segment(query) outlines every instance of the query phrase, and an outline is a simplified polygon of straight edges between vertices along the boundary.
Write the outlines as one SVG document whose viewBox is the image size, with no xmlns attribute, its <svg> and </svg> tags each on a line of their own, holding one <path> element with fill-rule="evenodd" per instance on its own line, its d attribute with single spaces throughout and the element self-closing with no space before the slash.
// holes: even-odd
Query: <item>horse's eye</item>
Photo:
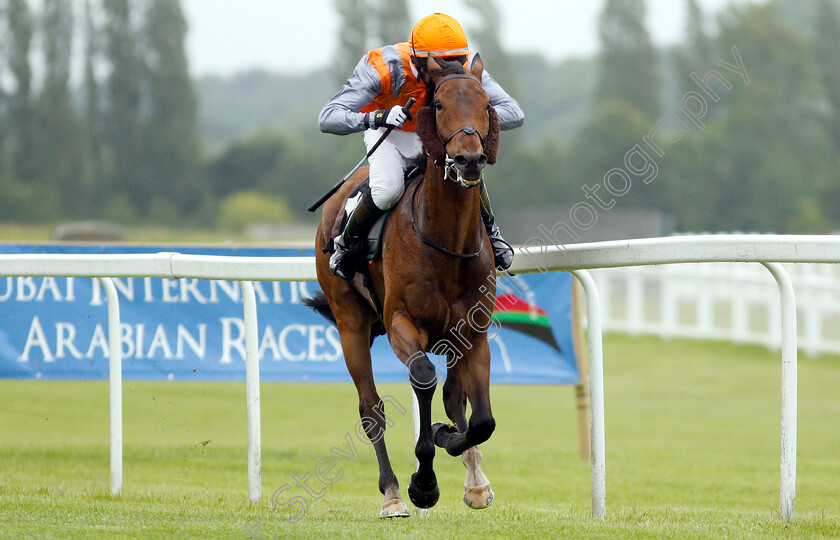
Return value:
<svg viewBox="0 0 840 540">
<path fill-rule="evenodd" d="M 442 104 L 439 100 L 435 100 L 433 104 L 433 105 L 437 111 L 441 111 L 443 109 L 443 105 Z"/>
</svg>

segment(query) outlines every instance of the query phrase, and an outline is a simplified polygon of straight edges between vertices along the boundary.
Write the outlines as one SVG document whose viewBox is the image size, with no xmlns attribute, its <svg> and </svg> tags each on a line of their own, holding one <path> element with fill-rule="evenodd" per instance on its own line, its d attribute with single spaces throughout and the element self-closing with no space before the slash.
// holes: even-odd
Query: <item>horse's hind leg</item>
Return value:
<svg viewBox="0 0 840 540">
<path fill-rule="evenodd" d="M 384 439 L 388 419 L 385 415 L 384 404 L 376 389 L 371 367 L 370 344 L 370 329 L 368 325 L 359 324 L 359 318 L 348 324 L 339 320 L 339 328 L 342 346 L 349 372 L 356 386 L 359 397 L 359 411 L 362 425 L 374 447 L 379 467 L 379 490 L 385 496 L 380 512 L 380 518 L 409 517 L 409 511 L 399 492 L 399 484 L 391 466 Z"/>
<path fill-rule="evenodd" d="M 463 501 L 469 507 L 477 510 L 486 508 L 491 505 L 495 497 L 489 481 L 481 470 L 482 454 L 478 446 L 474 446 L 466 450 L 462 455 L 462 462 L 467 469 Z"/>
<path fill-rule="evenodd" d="M 467 469 L 464 487 L 464 495 L 463 500 L 466 505 L 473 509 L 485 509 L 494 501 L 494 495 L 489 481 L 481 470 L 482 454 L 477 445 L 465 450 L 462 456 L 462 462 Z M 467 431 L 466 406 L 467 397 L 462 384 L 460 373 L 456 367 L 449 370 L 446 381 L 443 386 L 444 406 L 447 415 L 453 422 L 460 432 Z"/>
</svg>

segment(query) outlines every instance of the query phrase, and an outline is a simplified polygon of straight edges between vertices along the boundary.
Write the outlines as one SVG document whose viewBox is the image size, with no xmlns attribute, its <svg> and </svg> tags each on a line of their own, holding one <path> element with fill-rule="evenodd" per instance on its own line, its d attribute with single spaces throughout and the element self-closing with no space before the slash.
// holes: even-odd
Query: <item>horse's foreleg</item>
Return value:
<svg viewBox="0 0 840 540">
<path fill-rule="evenodd" d="M 462 462 L 467 469 L 463 500 L 466 505 L 473 509 L 481 509 L 486 508 L 493 502 L 494 494 L 490 486 L 490 482 L 481 470 L 482 454 L 478 446 L 474 446 L 464 451 L 462 455 Z M 468 423 L 466 417 L 466 392 L 464 391 L 460 373 L 456 365 L 449 371 L 443 387 L 444 407 L 447 415 L 459 431 L 463 432 L 467 430 Z"/>
<path fill-rule="evenodd" d="M 448 371 L 446 380 L 443 386 L 443 398 L 444 408 L 448 418 L 450 419 L 459 431 L 466 431 L 467 427 L 466 410 L 466 405 L 467 399 L 457 366 L 453 365 Z M 449 363 L 455 362 L 450 358 Z"/>
<path fill-rule="evenodd" d="M 419 435 L 415 448 L 415 453 L 418 463 L 417 471 L 412 475 L 408 491 L 411 501 L 419 508 L 432 508 L 439 500 L 439 490 L 433 467 L 435 451 L 431 427 L 431 405 L 437 382 L 437 374 L 434 366 L 424 352 L 426 341 L 409 318 L 400 314 L 395 314 L 391 324 L 389 335 L 394 352 L 406 366 L 413 391 L 417 397 L 420 421 Z"/>
<path fill-rule="evenodd" d="M 486 508 L 492 503 L 494 496 L 489 481 L 481 470 L 482 454 L 477 445 L 465 450 L 462 455 L 462 463 L 467 468 L 467 472 L 464 486 L 464 504 L 473 509 L 481 509 Z M 447 415 L 457 428 L 458 432 L 465 433 L 468 429 L 468 423 L 466 417 L 466 406 L 467 396 L 462 378 L 462 368 L 464 371 L 463 375 L 468 375 L 465 364 L 460 366 L 453 364 L 450 357 L 450 368 L 443 387 L 444 407 Z M 447 433 L 452 434 L 454 430 L 439 427 L 435 425 L 436 444 L 444 439 Z M 438 445 L 446 449 L 446 442 Z"/>
<path fill-rule="evenodd" d="M 359 397 L 359 411 L 362 426 L 374 447 L 379 467 L 379 489 L 385 498 L 379 513 L 381 518 L 402 517 L 409 517 L 409 511 L 400 494 L 398 481 L 392 469 L 385 444 L 384 436 L 388 420 L 385 414 L 384 405 L 376 389 L 371 368 L 369 329 L 354 331 L 345 328 L 340 332 L 342 345 L 349 372 L 355 383 Z"/>
<path fill-rule="evenodd" d="M 472 413 L 469 419 L 466 431 L 459 430 L 455 432 L 447 426 L 436 423 L 434 437 L 435 444 L 445 449 L 452 456 L 462 455 L 467 449 L 487 441 L 495 428 L 495 421 L 492 415 L 489 394 L 489 380 L 490 358 L 489 347 L 486 341 L 481 341 L 475 344 L 469 355 L 460 359 L 456 365 L 465 391 L 472 408 Z"/>
</svg>

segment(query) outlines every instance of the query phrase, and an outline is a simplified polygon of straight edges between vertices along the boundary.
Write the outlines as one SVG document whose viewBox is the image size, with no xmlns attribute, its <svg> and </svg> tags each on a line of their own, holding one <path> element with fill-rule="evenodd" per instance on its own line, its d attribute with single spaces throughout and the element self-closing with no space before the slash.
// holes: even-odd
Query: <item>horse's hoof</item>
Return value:
<svg viewBox="0 0 840 540">
<path fill-rule="evenodd" d="M 380 518 L 390 518 L 409 517 L 410 515 L 408 507 L 401 498 L 393 498 L 383 503 L 380 513 Z"/>
<path fill-rule="evenodd" d="M 465 486 L 463 501 L 470 508 L 476 510 L 484 509 L 490 506 L 494 499 L 494 493 L 489 483 L 483 486 L 472 488 L 466 488 Z"/>
<path fill-rule="evenodd" d="M 426 486 L 419 486 L 417 482 L 417 472 L 412 475 L 408 490 L 409 498 L 416 507 L 422 509 L 427 509 L 432 507 L 438 502 L 440 494 L 439 488 L 436 481 L 436 477 L 432 476 L 432 482 Z"/>
<path fill-rule="evenodd" d="M 436 422 L 431 425 L 433 440 L 435 445 L 441 448 L 446 448 L 444 437 L 446 435 L 457 433 L 457 427 L 446 424 L 442 422 Z M 437 437 L 440 433 L 441 437 Z"/>
</svg>

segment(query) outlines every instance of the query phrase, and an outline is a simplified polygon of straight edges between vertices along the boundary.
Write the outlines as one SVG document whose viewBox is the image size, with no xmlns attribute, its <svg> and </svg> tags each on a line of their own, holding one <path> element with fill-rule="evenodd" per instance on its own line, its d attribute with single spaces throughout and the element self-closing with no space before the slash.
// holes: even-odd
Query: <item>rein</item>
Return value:
<svg viewBox="0 0 840 540">
<path fill-rule="evenodd" d="M 435 243 L 424 234 L 416 222 L 416 200 L 417 194 L 423 181 L 425 181 L 425 175 L 413 190 L 411 201 L 411 220 L 412 226 L 415 232 L 425 244 L 445 254 L 455 257 L 465 259 L 477 258 L 481 253 L 484 247 L 484 234 L 480 234 L 480 245 L 478 251 L 471 253 L 460 253 L 451 251 Z"/>
</svg>

